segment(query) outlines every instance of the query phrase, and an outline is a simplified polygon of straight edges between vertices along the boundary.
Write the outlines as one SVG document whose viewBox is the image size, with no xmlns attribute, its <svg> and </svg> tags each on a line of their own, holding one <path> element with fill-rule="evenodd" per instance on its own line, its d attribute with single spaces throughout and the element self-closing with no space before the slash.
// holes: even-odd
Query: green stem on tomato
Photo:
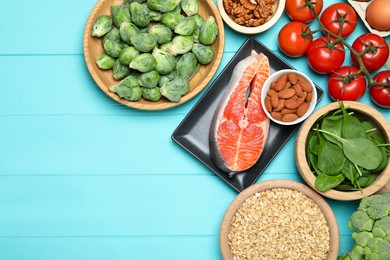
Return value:
<svg viewBox="0 0 390 260">
<path fill-rule="evenodd" d="M 339 42 L 343 44 L 344 46 L 350 50 L 350 51 L 355 57 L 358 63 L 359 64 L 357 73 L 362 72 L 365 76 L 367 80 L 367 83 L 369 88 L 376 84 L 377 84 L 377 82 L 373 80 L 373 78 L 369 72 L 365 67 L 361 57 L 363 55 L 359 53 L 353 49 L 351 45 L 349 45 L 347 41 L 341 36 L 342 32 L 341 29 L 338 35 L 335 34 L 330 31 L 326 28 L 325 27 L 320 20 L 320 19 L 315 10 L 314 5 L 310 0 L 306 0 L 306 4 L 313 14 L 320 27 L 320 31 L 324 32 L 329 35 L 335 38 L 334 45 L 335 45 Z M 340 28 L 342 28 L 342 26 L 345 20 L 343 17 L 340 22 Z"/>
</svg>

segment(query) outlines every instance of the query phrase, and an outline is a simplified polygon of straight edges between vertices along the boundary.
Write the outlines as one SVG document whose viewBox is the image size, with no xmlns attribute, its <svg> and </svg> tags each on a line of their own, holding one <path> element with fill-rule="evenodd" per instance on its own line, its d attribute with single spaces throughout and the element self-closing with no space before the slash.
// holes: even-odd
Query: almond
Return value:
<svg viewBox="0 0 390 260">
<path fill-rule="evenodd" d="M 287 82 L 287 74 L 284 74 L 280 76 L 275 82 L 275 91 L 279 91 L 278 92 L 284 89 Z"/>
<path fill-rule="evenodd" d="M 303 91 L 310 92 L 312 91 L 312 87 L 310 83 L 306 79 L 301 76 L 298 77 L 300 85 Z"/>
<path fill-rule="evenodd" d="M 275 90 L 271 89 L 267 91 L 267 95 L 270 96 L 275 95 L 273 94 L 277 94 L 277 92 Z"/>
<path fill-rule="evenodd" d="M 270 89 L 274 90 L 273 89 L 275 88 L 275 84 L 277 83 L 273 82 L 270 84 Z"/>
<path fill-rule="evenodd" d="M 303 95 L 303 91 L 299 83 L 297 83 L 293 85 L 293 89 L 294 89 L 296 94 L 298 97 L 302 97 Z"/>
<path fill-rule="evenodd" d="M 279 92 L 278 94 L 279 98 L 284 99 L 288 99 L 294 96 L 295 94 L 295 90 L 291 88 L 286 88 L 288 89 L 285 89 Z"/>
<path fill-rule="evenodd" d="M 267 96 L 264 101 L 265 106 L 267 111 L 269 111 L 269 113 L 272 109 L 271 98 L 268 96 Z"/>
<path fill-rule="evenodd" d="M 282 116 L 286 114 L 289 114 L 296 113 L 297 109 L 289 109 L 286 108 L 282 109 L 280 113 L 281 113 Z"/>
<path fill-rule="evenodd" d="M 283 99 L 279 99 L 279 103 L 277 107 L 273 109 L 275 110 L 274 111 L 278 112 L 282 110 L 283 108 L 284 110 L 285 105 L 284 107 L 285 100 Z"/>
<path fill-rule="evenodd" d="M 291 72 L 291 73 L 288 74 L 288 78 L 289 82 L 291 82 L 293 85 L 297 83 L 298 79 L 296 74 Z"/>
<path fill-rule="evenodd" d="M 299 116 L 297 117 L 301 117 L 307 112 L 310 105 L 310 103 L 308 102 L 303 102 L 297 109 L 296 114 Z"/>
<path fill-rule="evenodd" d="M 282 117 L 283 116 L 279 113 L 281 112 L 272 112 L 271 115 L 274 119 L 281 121 Z"/>
<path fill-rule="evenodd" d="M 308 92 L 310 93 L 307 93 L 305 101 L 307 102 L 311 102 L 313 96 L 312 92 Z"/>
<path fill-rule="evenodd" d="M 283 114 L 281 121 L 286 122 L 290 122 L 294 121 L 298 119 L 298 115 L 296 114 L 285 114 L 284 116 Z"/>
<path fill-rule="evenodd" d="M 304 101 L 306 97 L 307 93 L 305 91 L 304 94 L 302 97 L 293 96 L 292 98 L 286 100 L 285 103 L 285 107 L 289 109 L 295 109 L 299 107 Z"/>
<path fill-rule="evenodd" d="M 272 107 L 274 108 L 278 107 L 279 103 L 279 99 L 278 94 L 274 93 L 276 94 L 274 94 L 270 96 L 271 102 Z"/>
</svg>

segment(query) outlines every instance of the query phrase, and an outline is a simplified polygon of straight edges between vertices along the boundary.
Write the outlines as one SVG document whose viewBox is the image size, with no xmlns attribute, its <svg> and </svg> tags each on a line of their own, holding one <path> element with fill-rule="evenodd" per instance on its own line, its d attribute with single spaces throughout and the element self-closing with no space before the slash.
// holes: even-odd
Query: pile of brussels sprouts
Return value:
<svg viewBox="0 0 390 260">
<path fill-rule="evenodd" d="M 137 101 L 142 98 L 152 101 L 158 101 L 163 97 L 173 102 L 180 102 L 182 96 L 188 93 L 190 88 L 189 81 L 198 70 L 201 64 L 209 64 L 214 56 L 213 50 L 210 46 L 215 40 L 218 33 L 218 29 L 215 19 L 211 16 L 205 19 L 198 14 L 198 0 L 124 0 L 123 5 L 111 5 L 111 15 L 101 15 L 95 21 L 92 30 L 92 36 L 101 37 L 105 53 L 100 54 L 96 61 L 97 66 L 103 70 L 113 69 L 113 79 L 120 81 L 118 84 L 110 86 L 110 90 L 122 98 L 132 101 Z"/>
</svg>

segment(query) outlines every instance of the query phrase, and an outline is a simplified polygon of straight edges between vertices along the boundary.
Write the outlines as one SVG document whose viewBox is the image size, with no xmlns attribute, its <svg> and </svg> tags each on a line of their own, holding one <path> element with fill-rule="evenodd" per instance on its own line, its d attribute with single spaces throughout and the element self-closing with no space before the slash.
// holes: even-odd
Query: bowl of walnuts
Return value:
<svg viewBox="0 0 390 260">
<path fill-rule="evenodd" d="M 257 34 L 265 31 L 272 27 L 279 19 L 284 10 L 286 0 L 218 0 L 218 6 L 221 16 L 225 23 L 235 31 L 245 34 Z"/>
</svg>

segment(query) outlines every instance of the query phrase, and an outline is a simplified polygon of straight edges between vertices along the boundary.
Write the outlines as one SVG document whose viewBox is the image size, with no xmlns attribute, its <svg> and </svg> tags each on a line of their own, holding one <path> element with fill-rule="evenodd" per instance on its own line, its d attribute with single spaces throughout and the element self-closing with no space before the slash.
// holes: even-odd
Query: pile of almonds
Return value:
<svg viewBox="0 0 390 260">
<path fill-rule="evenodd" d="M 308 80 L 296 73 L 291 72 L 282 75 L 275 81 L 270 84 L 270 88 L 265 99 L 265 107 L 274 119 L 284 122 L 292 122 L 303 116 L 309 108 L 312 97 L 312 86 Z"/>
</svg>

